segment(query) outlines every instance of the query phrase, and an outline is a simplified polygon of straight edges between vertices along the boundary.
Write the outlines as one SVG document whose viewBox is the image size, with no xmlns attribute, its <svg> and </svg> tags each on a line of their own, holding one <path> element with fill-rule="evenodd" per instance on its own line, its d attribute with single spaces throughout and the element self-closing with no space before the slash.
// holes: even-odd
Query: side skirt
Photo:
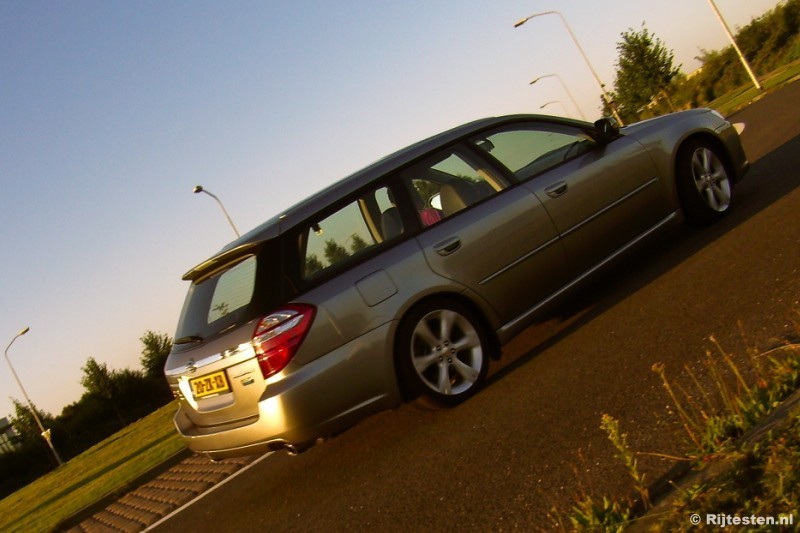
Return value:
<svg viewBox="0 0 800 533">
<path fill-rule="evenodd" d="M 678 210 L 673 212 L 591 268 L 559 289 L 555 292 L 504 325 L 500 327 L 497 333 L 501 343 L 504 344 L 523 329 L 533 322 L 538 311 L 578 285 L 631 249 L 661 229 L 680 222 L 682 213 Z"/>
</svg>

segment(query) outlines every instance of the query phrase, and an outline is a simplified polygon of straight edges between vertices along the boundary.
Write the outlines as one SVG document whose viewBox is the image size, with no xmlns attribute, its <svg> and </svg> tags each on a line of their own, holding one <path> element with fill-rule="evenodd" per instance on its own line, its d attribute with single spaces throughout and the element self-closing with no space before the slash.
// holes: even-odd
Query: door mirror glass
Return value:
<svg viewBox="0 0 800 533">
<path fill-rule="evenodd" d="M 619 130 L 620 130 L 618 122 L 613 117 L 603 117 L 595 122 L 595 136 L 598 143 L 603 144 L 607 144 L 617 137 L 619 136 Z"/>
</svg>

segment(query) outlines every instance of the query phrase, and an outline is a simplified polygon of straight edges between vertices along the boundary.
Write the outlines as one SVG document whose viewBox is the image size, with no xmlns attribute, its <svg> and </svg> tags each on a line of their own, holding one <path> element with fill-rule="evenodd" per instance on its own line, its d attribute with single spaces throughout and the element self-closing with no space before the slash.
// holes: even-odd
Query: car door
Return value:
<svg viewBox="0 0 800 533">
<path fill-rule="evenodd" d="M 539 199 L 551 218 L 562 240 L 574 276 L 578 276 L 594 267 L 625 245 L 655 226 L 669 214 L 663 186 L 655 165 L 645 150 L 636 140 L 622 136 L 604 145 L 596 143 L 586 130 L 572 123 L 530 121 L 506 126 L 474 139 L 475 144 L 499 160 Z"/>
<path fill-rule="evenodd" d="M 556 230 L 543 205 L 530 190 L 520 186 L 510 187 L 511 183 L 464 146 L 438 154 L 402 172 L 400 176 L 415 200 L 420 224 L 426 228 L 416 238 L 432 271 L 463 284 L 490 304 L 505 323 L 523 314 L 564 284 L 568 277 L 565 254 Z"/>
</svg>

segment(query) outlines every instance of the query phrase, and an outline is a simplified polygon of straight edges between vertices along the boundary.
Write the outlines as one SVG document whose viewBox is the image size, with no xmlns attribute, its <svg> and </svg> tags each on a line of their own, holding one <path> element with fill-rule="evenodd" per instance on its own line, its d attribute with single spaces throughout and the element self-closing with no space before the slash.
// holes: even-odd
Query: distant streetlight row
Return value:
<svg viewBox="0 0 800 533">
<path fill-rule="evenodd" d="M 622 125 L 624 125 L 616 109 L 616 106 L 606 91 L 603 83 L 592 65 L 574 33 L 564 17 L 559 11 L 552 10 L 533 14 L 524 18 L 515 23 L 513 27 L 520 27 L 531 19 L 546 15 L 557 15 L 562 21 L 576 47 L 580 53 L 599 86 L 601 90 L 603 98 L 616 120 Z M 708 0 L 711 7 L 717 17 L 754 85 L 758 90 L 762 90 L 761 86 L 741 51 L 737 45 L 731 32 L 713 0 Z M 561 82 L 566 92 L 585 121 L 586 119 L 577 103 L 569 91 L 561 78 L 556 74 L 549 74 L 535 79 L 529 84 L 532 85 L 541 79 L 552 76 L 557 76 Z M 549 102 L 539 107 L 541 109 L 555 102 Z"/>
<path fill-rule="evenodd" d="M 566 116 L 566 114 L 568 114 L 567 110 L 563 103 L 559 100 L 553 100 L 555 101 L 550 101 L 540 106 L 539 109 L 543 109 L 548 106 L 554 104 L 559 104 L 562 108 Z"/>
<path fill-rule="evenodd" d="M 618 114 L 615 106 L 605 89 L 605 85 L 600 79 L 574 33 L 564 17 L 559 11 L 547 11 L 534 14 L 522 19 L 515 23 L 514 27 L 520 27 L 528 21 L 534 18 L 547 15 L 555 15 L 559 16 L 568 32 L 573 42 L 580 53 L 599 86 L 606 104 L 611 110 L 614 117 L 620 125 L 623 125 L 622 119 Z"/>
<path fill-rule="evenodd" d="M 530 85 L 533 85 L 540 80 L 545 78 L 552 77 L 557 77 L 559 80 L 564 90 L 569 97 L 575 107 L 583 120 L 586 120 L 586 118 L 580 107 L 562 79 L 558 74 L 548 74 L 539 77 L 530 82 Z M 541 106 L 540 109 L 544 107 L 545 106 Z"/>
</svg>

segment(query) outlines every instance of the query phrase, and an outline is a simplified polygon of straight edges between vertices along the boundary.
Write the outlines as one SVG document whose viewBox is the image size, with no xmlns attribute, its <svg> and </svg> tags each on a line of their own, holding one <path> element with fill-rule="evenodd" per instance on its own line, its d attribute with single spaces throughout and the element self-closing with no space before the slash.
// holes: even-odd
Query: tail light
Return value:
<svg viewBox="0 0 800 533">
<path fill-rule="evenodd" d="M 253 344 L 262 373 L 265 378 L 269 377 L 284 369 L 291 360 L 299 348 L 313 321 L 316 309 L 312 305 L 298 304 L 290 304 L 260 320 L 253 335 Z"/>
</svg>

